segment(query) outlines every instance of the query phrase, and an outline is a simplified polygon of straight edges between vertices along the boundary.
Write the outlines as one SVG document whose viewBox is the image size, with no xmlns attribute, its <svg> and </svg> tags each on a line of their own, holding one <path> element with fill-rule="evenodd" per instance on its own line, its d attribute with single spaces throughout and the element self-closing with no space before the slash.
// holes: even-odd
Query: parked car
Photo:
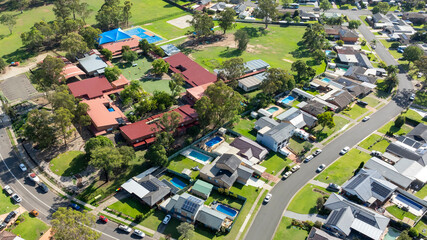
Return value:
<svg viewBox="0 0 427 240">
<path fill-rule="evenodd" d="M 39 183 L 40 181 L 40 180 L 36 174 L 34 173 L 29 173 L 28 176 L 28 178 L 32 181 L 36 183 Z"/>
<path fill-rule="evenodd" d="M 9 196 L 13 194 L 14 192 L 10 186 L 9 185 L 5 185 L 7 186 L 4 186 L 3 190 L 4 188 L 4 191 L 8 194 L 6 195 L 10 195 Z"/>
<path fill-rule="evenodd" d="M 352 11 L 357 11 L 357 8 L 352 8 Z"/>
<path fill-rule="evenodd" d="M 99 215 L 99 220 L 105 223 L 109 222 L 108 221 L 108 218 L 102 215 L 100 217 Z"/>
<path fill-rule="evenodd" d="M 4 221 L 5 223 L 9 223 L 13 218 L 14 217 L 19 213 L 15 211 L 11 211 L 13 212 L 10 212 L 7 216 Z"/>
<path fill-rule="evenodd" d="M 313 155 L 310 155 L 306 157 L 304 161 L 306 163 L 312 160 L 314 157 Z"/>
<path fill-rule="evenodd" d="M 411 94 L 410 98 L 409 99 L 410 101 L 414 101 L 414 100 L 416 96 L 415 94 Z"/>
<path fill-rule="evenodd" d="M 118 226 L 119 229 L 127 233 L 130 233 L 132 230 L 132 228 L 128 226 L 121 224 Z"/>
<path fill-rule="evenodd" d="M 291 171 L 294 172 L 298 171 L 300 169 L 300 165 L 296 165 L 292 167 Z"/>
<path fill-rule="evenodd" d="M 0 230 L 1 230 L 7 226 L 7 223 L 3 222 L 1 222 L 0 225 Z"/>
<path fill-rule="evenodd" d="M 272 194 L 268 193 L 265 198 L 264 201 L 266 203 L 267 203 L 271 200 L 272 196 Z"/>
<path fill-rule="evenodd" d="M 135 229 L 133 233 L 135 235 L 142 238 L 145 237 L 145 233 L 140 230 L 136 229 Z"/>
<path fill-rule="evenodd" d="M 342 188 L 338 185 L 334 183 L 330 183 L 326 189 L 330 191 L 337 192 L 339 192 L 341 189 Z"/>
<path fill-rule="evenodd" d="M 287 179 L 292 173 L 293 172 L 289 171 L 285 173 L 284 173 L 282 178 L 285 179 Z"/>
<path fill-rule="evenodd" d="M 49 189 L 46 184 L 45 184 L 41 182 L 41 183 L 38 184 L 41 190 L 45 193 L 46 193 L 50 190 Z"/>
<path fill-rule="evenodd" d="M 39 213 L 38 211 L 33 209 L 30 213 L 32 216 L 36 217 L 40 214 Z"/>
<path fill-rule="evenodd" d="M 382 157 L 382 153 L 378 151 L 373 150 L 371 153 L 372 156 L 381 157 Z"/>
<path fill-rule="evenodd" d="M 19 166 L 22 171 L 25 172 L 27 171 L 27 168 L 26 167 L 22 162 Z"/>
<path fill-rule="evenodd" d="M 364 122 L 368 121 L 369 119 L 370 121 L 370 116 L 366 116 L 361 120 Z"/>
<path fill-rule="evenodd" d="M 317 169 L 316 171 L 319 173 L 323 171 L 326 167 L 326 165 L 325 164 L 321 164 Z"/>
<path fill-rule="evenodd" d="M 16 193 L 12 195 L 11 198 L 17 203 L 23 202 L 22 201 L 22 200 Z"/>
<path fill-rule="evenodd" d="M 322 150 L 321 149 L 317 149 L 313 154 L 315 156 L 320 155 L 318 154 L 322 153 Z"/>
<path fill-rule="evenodd" d="M 347 146 L 343 148 L 340 152 L 341 155 L 344 155 L 351 149 Z"/>
<path fill-rule="evenodd" d="M 71 203 L 67 206 L 73 209 L 78 211 L 79 210 L 82 208 L 77 204 L 75 203 Z"/>
<path fill-rule="evenodd" d="M 366 106 L 369 104 L 366 102 L 361 100 L 357 100 L 357 104 L 361 105 L 362 106 Z"/>
<path fill-rule="evenodd" d="M 169 215 L 166 215 L 162 222 L 163 224 L 167 225 L 171 219 L 171 215 L 167 214 Z"/>
</svg>

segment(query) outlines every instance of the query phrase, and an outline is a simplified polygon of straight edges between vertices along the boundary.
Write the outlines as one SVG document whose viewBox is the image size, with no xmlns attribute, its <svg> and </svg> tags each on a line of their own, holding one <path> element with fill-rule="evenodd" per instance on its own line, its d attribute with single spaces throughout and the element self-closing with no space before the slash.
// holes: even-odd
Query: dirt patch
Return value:
<svg viewBox="0 0 427 240">
<path fill-rule="evenodd" d="M 144 24 L 144 26 L 152 25 L 154 23 L 146 23 L 148 24 Z"/>
<path fill-rule="evenodd" d="M 270 49 L 259 44 L 254 45 L 248 44 L 246 51 L 246 52 L 253 53 L 260 53 L 262 49 L 263 50 L 267 50 Z"/>
<path fill-rule="evenodd" d="M 293 63 L 294 61 L 287 59 L 281 59 L 286 62 Z"/>
</svg>

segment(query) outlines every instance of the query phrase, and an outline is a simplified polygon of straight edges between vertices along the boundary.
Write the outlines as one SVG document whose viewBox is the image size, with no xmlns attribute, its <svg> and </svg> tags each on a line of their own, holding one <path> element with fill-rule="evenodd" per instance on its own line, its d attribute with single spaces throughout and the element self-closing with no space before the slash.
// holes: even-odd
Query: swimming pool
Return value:
<svg viewBox="0 0 427 240">
<path fill-rule="evenodd" d="M 234 218 L 237 214 L 237 211 L 231 208 L 221 204 L 218 204 L 215 209 L 218 211 L 230 216 Z"/>
<path fill-rule="evenodd" d="M 424 208 L 421 205 L 404 196 L 400 194 L 399 194 L 395 197 L 398 201 L 402 202 L 402 203 L 407 205 L 411 208 L 415 209 L 416 211 L 420 211 Z"/>
<path fill-rule="evenodd" d="M 389 228 L 388 232 L 387 233 L 384 237 L 383 240 L 394 240 L 399 236 L 401 232 L 393 228 Z"/>
<path fill-rule="evenodd" d="M 131 36 L 135 35 L 141 38 L 141 39 L 145 39 L 149 42 L 147 43 L 154 43 L 162 40 L 163 39 L 159 37 L 150 33 L 143 29 L 139 27 L 136 27 L 125 31 L 124 32 Z"/>
<path fill-rule="evenodd" d="M 291 96 L 288 96 L 282 100 L 281 103 L 286 104 L 288 104 L 294 100 L 295 100 L 295 98 Z"/>
<path fill-rule="evenodd" d="M 204 162 L 205 162 L 212 158 L 211 157 L 197 151 L 193 150 L 191 150 L 191 152 L 187 155 L 193 158 L 201 161 Z"/>
<path fill-rule="evenodd" d="M 114 108 L 110 107 L 111 108 L 108 108 L 109 113 L 110 112 L 114 112 L 115 111 Z"/>
<path fill-rule="evenodd" d="M 186 187 L 187 185 L 177 178 L 174 178 L 169 181 L 176 187 L 182 189 Z"/>
<path fill-rule="evenodd" d="M 211 139 L 207 142 L 204 144 L 208 147 L 211 147 L 215 145 L 216 144 L 217 144 L 223 140 L 221 137 L 217 136 L 215 136 L 215 137 Z"/>
<path fill-rule="evenodd" d="M 328 83 L 332 80 L 330 79 L 325 77 L 326 78 L 324 78 L 320 81 L 326 82 L 324 83 Z"/>
<path fill-rule="evenodd" d="M 268 112 L 273 113 L 279 110 L 279 108 L 277 107 L 269 107 L 271 108 L 267 109 Z"/>
</svg>

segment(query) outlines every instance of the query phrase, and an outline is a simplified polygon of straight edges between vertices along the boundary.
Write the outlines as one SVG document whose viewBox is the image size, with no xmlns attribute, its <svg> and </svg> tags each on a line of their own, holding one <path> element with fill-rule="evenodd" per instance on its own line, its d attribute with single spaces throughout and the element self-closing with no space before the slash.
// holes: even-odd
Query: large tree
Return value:
<svg viewBox="0 0 427 240">
<path fill-rule="evenodd" d="M 323 49 L 324 46 L 326 41 L 326 36 L 324 28 L 321 24 L 317 23 L 313 24 L 311 24 L 307 27 L 303 36 L 303 42 L 306 47 L 310 50 L 313 51 L 317 49 Z"/>
<path fill-rule="evenodd" d="M 360 20 L 350 20 L 349 23 L 349 29 L 356 29 L 362 24 Z"/>
<path fill-rule="evenodd" d="M 181 222 L 181 223 L 177 228 L 177 230 L 180 234 L 180 239 L 187 240 L 191 239 L 194 233 L 194 225 L 186 222 Z"/>
<path fill-rule="evenodd" d="M 404 50 L 403 55 L 404 59 L 410 61 L 408 62 L 413 62 L 419 60 L 421 56 L 423 56 L 424 53 L 423 50 L 418 47 L 414 45 L 410 45 L 412 46 L 409 46 Z"/>
<path fill-rule="evenodd" d="M 124 51 L 122 54 L 122 59 L 127 62 L 130 63 L 131 63 L 137 60 L 138 58 L 138 54 L 135 52 L 131 50 L 127 50 L 129 51 Z"/>
<path fill-rule="evenodd" d="M 377 5 L 379 12 L 385 15 L 386 14 L 387 14 L 390 8 L 390 7 L 389 3 L 385 2 L 379 2 Z"/>
<path fill-rule="evenodd" d="M 168 93 L 164 91 L 155 91 L 153 94 L 152 100 L 155 107 L 156 105 L 157 109 L 158 110 L 163 111 L 172 106 L 174 102 L 174 98 Z"/>
<path fill-rule="evenodd" d="M 119 26 L 123 19 L 123 6 L 120 5 L 120 0 L 105 0 L 104 4 L 101 7 L 101 8 L 96 15 L 95 20 L 96 18 L 97 22 L 101 29 L 106 30 L 119 27 Z"/>
<path fill-rule="evenodd" d="M 102 169 L 105 174 L 106 182 L 109 182 L 110 178 L 114 176 L 113 173 L 126 166 L 125 160 L 120 152 L 117 148 L 111 147 L 99 147 L 91 150 L 90 160 L 89 164 L 97 168 Z"/>
<path fill-rule="evenodd" d="M 292 90 L 295 86 L 295 82 L 292 76 L 285 70 L 278 68 L 271 68 L 266 71 L 266 76 L 265 80 L 261 83 L 261 88 L 263 92 L 269 95 L 272 95 L 279 91 L 281 91 Z"/>
<path fill-rule="evenodd" d="M 131 9 L 133 5 L 133 3 L 131 1 L 127 0 L 124 3 L 124 5 L 122 11 L 122 17 L 124 22 L 126 26 L 127 27 L 129 23 L 129 19 L 130 19 L 132 15 L 131 13 Z"/>
<path fill-rule="evenodd" d="M 302 81 L 306 80 L 315 76 L 316 73 L 314 69 L 307 65 L 304 61 L 300 60 L 298 60 L 293 63 L 292 62 L 291 70 L 297 72 L 297 76 L 296 76 L 298 83 Z"/>
<path fill-rule="evenodd" d="M 129 85 L 124 88 L 124 90 L 120 92 L 120 96 L 124 104 L 127 105 L 132 104 L 141 100 L 141 98 L 148 95 L 148 93 L 143 89 L 138 80 L 132 80 Z"/>
<path fill-rule="evenodd" d="M 81 132 L 82 128 L 87 126 L 91 125 L 91 119 L 89 115 L 87 113 L 89 109 L 89 105 L 88 104 L 83 102 L 79 102 L 74 113 L 74 122 L 78 124 L 80 132 Z"/>
<path fill-rule="evenodd" d="M 225 60 L 222 64 L 222 66 L 223 72 L 227 80 L 230 80 L 230 85 L 232 88 L 236 88 L 238 84 L 237 79 L 244 75 L 245 69 L 244 60 L 241 58 L 230 58 L 232 59 Z"/>
<path fill-rule="evenodd" d="M 319 4 L 319 8 L 323 10 L 323 12 L 324 12 L 332 8 L 332 4 L 327 0 L 321 0 Z"/>
<path fill-rule="evenodd" d="M 189 22 L 194 29 L 197 38 L 202 37 L 208 36 L 213 34 L 213 30 L 214 24 L 212 17 L 205 13 L 195 13 L 197 14 L 193 15 L 193 19 Z"/>
<path fill-rule="evenodd" d="M 114 143 L 108 138 L 104 136 L 96 136 L 98 137 L 93 137 L 88 140 L 85 144 L 84 149 L 87 155 L 90 156 L 93 150 L 97 148 L 104 147 L 114 147 Z"/>
<path fill-rule="evenodd" d="M 160 144 L 156 143 L 149 147 L 145 155 L 144 154 L 145 159 L 147 159 L 150 164 L 156 166 L 166 166 L 166 165 L 168 161 L 167 154 L 164 146 Z"/>
<path fill-rule="evenodd" d="M 169 64 L 162 59 L 160 58 L 155 60 L 152 63 L 152 70 L 153 74 L 158 75 L 160 75 L 164 73 L 167 73 L 169 68 Z"/>
<path fill-rule="evenodd" d="M 104 70 L 104 74 L 108 81 L 111 82 L 115 81 L 119 78 L 121 74 L 121 70 L 116 66 L 112 66 L 114 67 L 106 67 Z"/>
<path fill-rule="evenodd" d="M 382 89 L 385 91 L 390 93 L 394 88 L 398 85 L 399 81 L 396 75 L 397 74 L 389 74 L 385 79 L 384 81 L 385 89 Z"/>
<path fill-rule="evenodd" d="M 418 71 L 422 73 L 424 78 L 423 84 L 424 83 L 425 85 L 427 78 L 427 56 L 425 55 L 423 56 L 421 56 L 420 59 L 415 61 L 414 63 L 415 65 L 418 69 Z M 0 68 L 1 70 L 1 66 Z"/>
<path fill-rule="evenodd" d="M 28 139 L 37 144 L 39 148 L 43 149 L 51 146 L 55 144 L 56 140 L 56 131 L 53 125 L 53 115 L 45 109 L 40 110 L 38 109 L 32 109 L 28 114 L 27 120 L 23 127 L 24 131 L 24 136 Z"/>
<path fill-rule="evenodd" d="M 249 36 L 247 32 L 243 29 L 238 29 L 234 34 L 236 44 L 237 42 L 238 50 L 242 52 L 246 49 L 249 42 Z"/>
<path fill-rule="evenodd" d="M 71 239 L 76 240 L 95 240 L 100 238 L 101 233 L 93 229 L 94 225 L 95 227 L 96 216 L 88 213 L 87 211 L 76 211 L 70 208 L 60 207 L 53 213 L 51 223 L 55 240 L 67 240 Z"/>
<path fill-rule="evenodd" d="M 95 44 L 96 44 L 100 34 L 102 33 L 100 29 L 92 27 L 93 26 L 88 26 L 84 28 L 82 28 L 79 32 L 79 33 L 83 38 L 86 43 L 88 48 L 92 49 L 95 48 Z M 109 49 L 104 49 L 107 50 Z"/>
<path fill-rule="evenodd" d="M 88 51 L 87 43 L 85 42 L 83 37 L 77 33 L 76 32 L 72 32 L 67 35 L 63 36 L 61 42 L 61 49 L 67 52 L 66 55 L 67 58 L 72 61 L 78 56 L 76 55 L 82 54 Z"/>
<path fill-rule="evenodd" d="M 49 55 L 42 62 L 37 64 L 38 68 L 31 77 L 32 81 L 40 86 L 44 91 L 51 89 L 53 85 L 57 85 L 65 79 L 62 74 L 63 67 L 65 66 L 64 61 L 59 58 L 53 57 Z"/>
<path fill-rule="evenodd" d="M 74 114 L 67 109 L 62 107 L 54 111 L 54 121 L 59 131 L 62 135 L 64 142 L 65 146 L 67 143 L 67 138 L 70 137 L 74 129 L 70 129 L 71 125 L 72 127 L 72 122 L 74 118 Z"/>
<path fill-rule="evenodd" d="M 76 100 L 74 96 L 69 92 L 68 87 L 67 85 L 61 85 L 56 87 L 55 86 L 55 91 L 53 93 L 52 92 L 48 98 L 54 110 L 55 109 L 56 110 L 62 107 L 68 109 L 72 114 L 75 110 L 76 106 Z"/>
<path fill-rule="evenodd" d="M 184 87 L 185 80 L 182 74 L 178 73 L 173 73 L 169 82 L 169 87 L 171 91 L 172 95 L 172 96 L 177 97 L 184 89 L 183 85 Z"/>
<path fill-rule="evenodd" d="M 16 25 L 16 16 L 11 14 L 4 14 L 0 16 L 0 23 L 8 27 L 10 34 L 12 34 L 14 26 Z"/>
<path fill-rule="evenodd" d="M 228 86 L 222 81 L 217 81 L 216 83 L 211 85 L 206 89 L 205 94 L 194 106 L 198 114 L 200 120 L 203 125 L 217 127 L 221 126 L 227 122 L 234 119 L 239 112 L 242 108 L 243 97 L 238 93 Z"/>
<path fill-rule="evenodd" d="M 278 8 L 277 10 L 278 4 L 275 0 L 259 0 L 258 3 L 258 8 L 255 9 L 254 14 L 257 18 L 259 18 L 263 19 L 265 26 L 266 30 L 268 27 L 269 22 L 274 20 L 277 18 L 278 14 Z"/>
<path fill-rule="evenodd" d="M 232 8 L 225 8 L 225 10 L 219 13 L 219 27 L 223 30 L 223 34 L 225 34 L 227 30 L 229 30 L 233 28 L 234 26 L 234 20 L 236 13 Z"/>
<path fill-rule="evenodd" d="M 331 129 L 332 128 L 335 126 L 333 115 L 333 113 L 329 111 L 322 113 L 317 116 L 318 120 L 318 125 L 319 123 L 322 127 L 321 131 L 323 131 L 324 128 L 327 127 Z"/>
</svg>

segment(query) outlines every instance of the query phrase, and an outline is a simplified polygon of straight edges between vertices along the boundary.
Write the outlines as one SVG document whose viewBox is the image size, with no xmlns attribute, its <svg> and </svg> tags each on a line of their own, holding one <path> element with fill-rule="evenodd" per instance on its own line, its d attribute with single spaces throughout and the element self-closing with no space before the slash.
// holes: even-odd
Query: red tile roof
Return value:
<svg viewBox="0 0 427 240">
<path fill-rule="evenodd" d="M 113 88 L 105 76 L 99 76 L 80 81 L 67 84 L 72 94 L 77 98 L 86 98 L 90 99 L 102 96 L 104 93 L 109 91 L 113 89 Z"/>
<path fill-rule="evenodd" d="M 89 109 L 87 113 L 91 119 L 93 124 L 97 130 L 102 128 L 116 125 L 116 126 L 120 125 L 117 119 L 122 118 L 125 122 L 126 118 L 122 111 L 116 106 L 110 102 L 108 97 L 103 97 L 99 98 L 88 100 L 81 101 L 89 105 Z M 108 108 L 112 108 L 111 112 Z"/>
<path fill-rule="evenodd" d="M 116 55 L 120 55 L 123 46 L 129 46 L 131 50 L 139 50 L 138 45 L 141 38 L 137 36 L 132 36 L 132 38 L 116 42 L 112 42 L 100 45 L 101 47 L 102 48 L 110 50 L 113 54 L 113 56 Z"/>
<path fill-rule="evenodd" d="M 187 83 L 194 87 L 209 83 L 217 81 L 217 77 L 192 60 L 184 54 L 180 52 L 164 59 L 164 60 L 170 64 L 170 68 L 173 72 L 182 74 L 186 80 Z"/>
<path fill-rule="evenodd" d="M 186 90 L 188 95 L 190 95 L 192 99 L 196 100 L 200 100 L 200 97 L 201 99 L 203 95 L 204 97 L 204 93 L 208 86 L 212 85 L 214 83 L 208 83 L 196 87 L 190 88 Z"/>
<path fill-rule="evenodd" d="M 121 74 L 118 80 L 111 82 L 111 85 L 115 88 L 119 88 L 124 87 L 124 86 L 129 84 L 130 83 L 128 79 L 124 76 Z"/>
<path fill-rule="evenodd" d="M 85 72 L 83 71 L 75 65 L 70 63 L 68 64 L 67 64 L 63 67 L 63 71 L 60 73 L 65 77 L 63 78 L 68 79 L 75 76 L 81 75 L 85 75 Z"/>
</svg>

